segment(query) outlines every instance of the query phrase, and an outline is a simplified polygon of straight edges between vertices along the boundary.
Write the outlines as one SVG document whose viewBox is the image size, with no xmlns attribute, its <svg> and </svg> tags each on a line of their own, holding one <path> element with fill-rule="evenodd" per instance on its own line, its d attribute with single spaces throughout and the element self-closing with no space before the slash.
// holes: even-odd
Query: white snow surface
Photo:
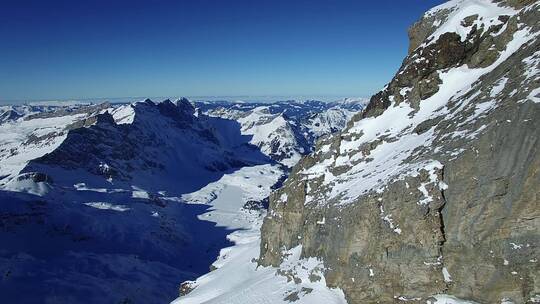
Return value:
<svg viewBox="0 0 540 304">
<path fill-rule="evenodd" d="M 540 88 L 535 88 L 537 89 L 532 90 L 528 96 L 528 99 L 534 102 L 535 103 L 540 103 Z"/>
<path fill-rule="evenodd" d="M 263 214 L 253 211 L 241 210 L 246 201 L 262 199 L 270 194 L 270 186 L 277 181 L 281 173 L 277 166 L 267 165 L 246 167 L 236 172 L 224 176 L 218 181 L 210 184 L 197 192 L 186 195 L 182 198 L 192 203 L 204 203 L 212 206 L 208 213 L 201 215 L 201 219 L 214 222 L 219 226 L 223 226 L 233 229 L 240 229 L 227 236 L 235 245 L 231 247 L 222 249 L 219 257 L 213 265 L 217 269 L 197 279 L 193 284 L 196 288 L 185 296 L 179 298 L 172 303 L 179 304 L 225 303 L 230 304 L 289 303 L 285 298 L 293 293 L 298 292 L 299 301 L 294 302 L 299 304 L 346 303 L 342 290 L 327 288 L 322 273 L 324 266 L 322 261 L 313 258 L 307 259 L 300 258 L 301 247 L 295 247 L 287 252 L 288 257 L 280 268 L 294 272 L 302 280 L 302 284 L 296 284 L 292 281 L 288 282 L 286 277 L 277 274 L 277 268 L 258 266 L 256 260 L 259 256 L 260 240 L 260 229 L 262 222 Z M 320 282 L 310 282 L 308 276 L 312 273 L 317 273 L 323 278 Z M 312 292 L 308 293 L 301 287 L 312 288 Z"/>
<path fill-rule="evenodd" d="M 34 182 L 31 177 L 24 178 L 24 176 L 20 176 L 20 177 L 9 180 L 6 184 L 1 187 L 1 189 L 9 191 L 20 192 L 24 192 L 32 194 L 39 196 L 44 196 L 50 191 L 51 187 L 48 183 L 42 182 Z"/>
<path fill-rule="evenodd" d="M 498 95 L 504 88 L 509 78 L 505 77 L 496 83 L 496 85 L 492 88 L 491 93 L 491 97 L 494 97 Z"/>
</svg>

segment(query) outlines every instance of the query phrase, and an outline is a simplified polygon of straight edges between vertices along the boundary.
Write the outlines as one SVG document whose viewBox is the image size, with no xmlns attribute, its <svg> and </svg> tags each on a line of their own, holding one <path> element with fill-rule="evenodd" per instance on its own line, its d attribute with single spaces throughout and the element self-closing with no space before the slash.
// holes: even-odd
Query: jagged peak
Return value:
<svg viewBox="0 0 540 304">
<path fill-rule="evenodd" d="M 187 98 L 183 97 L 176 101 L 176 106 L 183 112 L 193 114 L 195 113 L 195 108 L 193 105 Z"/>
<path fill-rule="evenodd" d="M 155 104 L 151 99 L 147 98 L 143 101 L 143 102 L 149 105 L 155 105 Z"/>
<path fill-rule="evenodd" d="M 177 99 L 176 103 L 178 104 L 179 103 L 186 103 L 191 104 L 191 103 L 188 98 L 184 97 L 180 97 L 182 98 Z"/>
<path fill-rule="evenodd" d="M 161 110 L 159 111 L 173 112 L 177 110 L 177 107 L 168 99 L 165 100 L 157 104 L 157 107 Z"/>
<path fill-rule="evenodd" d="M 251 111 L 254 113 L 258 113 L 267 115 L 271 114 L 268 106 L 258 106 Z"/>
<path fill-rule="evenodd" d="M 117 124 L 130 124 L 139 119 L 146 119 L 143 117 L 149 117 L 152 115 L 161 115 L 166 116 L 178 122 L 182 122 L 183 125 L 192 123 L 195 116 L 195 109 L 191 103 L 187 99 L 183 98 L 173 103 L 169 98 L 157 103 L 149 99 L 142 101 L 137 101 L 130 104 L 123 105 L 118 107 L 112 111 L 112 115 Z"/>
</svg>

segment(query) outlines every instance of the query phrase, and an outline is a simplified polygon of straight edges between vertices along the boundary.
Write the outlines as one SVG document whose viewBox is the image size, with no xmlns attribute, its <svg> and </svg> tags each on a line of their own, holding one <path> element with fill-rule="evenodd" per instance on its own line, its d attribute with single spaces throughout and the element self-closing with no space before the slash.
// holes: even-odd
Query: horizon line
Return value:
<svg viewBox="0 0 540 304">
<path fill-rule="evenodd" d="M 309 100 L 330 101 L 336 101 L 336 99 L 356 98 L 365 99 L 372 97 L 370 96 L 335 94 L 299 94 L 297 95 L 186 95 L 142 96 L 103 97 L 68 98 L 50 98 L 28 99 L 0 99 L 0 104 L 18 103 L 49 102 L 68 102 L 85 101 L 89 102 L 96 101 L 101 101 L 105 102 L 110 101 L 122 102 L 143 100 L 148 99 L 160 99 L 164 100 L 169 99 L 178 99 L 184 97 L 194 101 L 244 101 L 251 102 L 286 101 L 290 100 L 303 101 Z M 329 100 L 330 97 L 334 100 Z"/>
</svg>

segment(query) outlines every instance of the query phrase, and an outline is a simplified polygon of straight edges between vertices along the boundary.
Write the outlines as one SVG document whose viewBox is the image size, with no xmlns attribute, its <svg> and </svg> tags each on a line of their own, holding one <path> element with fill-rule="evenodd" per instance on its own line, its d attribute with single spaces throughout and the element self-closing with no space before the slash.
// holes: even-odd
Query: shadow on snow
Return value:
<svg viewBox="0 0 540 304">
<path fill-rule="evenodd" d="M 118 125 L 106 121 L 90 127 L 71 130 L 66 139 L 55 151 L 29 163 L 23 172 L 41 172 L 53 181 L 49 192 L 43 196 L 14 192 L 0 191 L 0 284 L 0 293 L 4 301 L 22 303 L 165 303 L 177 297 L 179 283 L 195 278 L 207 272 L 222 248 L 232 245 L 225 237 L 233 231 L 197 218 L 211 206 L 200 204 L 187 204 L 166 198 L 195 191 L 242 167 L 273 162 L 255 147 L 248 144 L 250 137 L 241 134 L 238 122 L 226 119 L 203 117 L 214 128 L 214 132 L 197 131 L 194 135 L 207 137 L 203 142 L 219 150 L 206 153 L 211 157 L 207 165 L 195 149 L 199 147 L 192 137 L 181 135 L 183 128 L 168 130 L 159 125 L 151 131 L 145 121 L 131 125 Z M 148 195 L 144 198 L 133 197 L 138 188 Z M 113 171 L 99 171 L 107 163 Z M 107 180 L 110 176 L 119 181 L 112 183 Z M 85 185 L 75 190 L 74 184 Z"/>
</svg>

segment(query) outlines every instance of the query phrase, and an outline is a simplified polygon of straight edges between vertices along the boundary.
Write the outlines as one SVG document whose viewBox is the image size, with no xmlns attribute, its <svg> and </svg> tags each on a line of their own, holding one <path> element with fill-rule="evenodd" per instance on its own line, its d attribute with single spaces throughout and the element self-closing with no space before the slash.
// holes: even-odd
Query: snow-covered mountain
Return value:
<svg viewBox="0 0 540 304">
<path fill-rule="evenodd" d="M 266 156 L 291 168 L 305 154 L 311 151 L 317 139 L 343 129 L 352 115 L 363 108 L 364 100 L 347 100 L 331 103 L 312 101 L 303 102 L 291 101 L 268 103 L 198 102 L 195 109 L 187 99 L 182 99 L 175 105 L 168 100 L 156 104 L 150 100 L 128 104 L 83 104 L 71 103 L 37 104 L 6 106 L 0 107 L 0 162 L 0 186 L 4 186 L 17 175 L 32 161 L 34 167 L 40 162 L 49 162 L 66 167 L 70 161 L 72 167 L 81 166 L 80 159 L 70 159 L 83 149 L 97 159 L 96 152 L 107 154 L 110 163 L 120 162 L 115 151 L 94 151 L 90 147 L 102 138 L 109 141 L 107 146 L 112 149 L 127 149 L 130 140 L 139 142 L 131 144 L 130 154 L 142 153 L 131 157 L 138 160 L 144 158 L 147 164 L 152 163 L 151 155 L 141 152 L 152 148 L 144 145 L 159 144 L 168 146 L 171 139 L 175 139 L 177 129 L 195 133 L 188 136 L 184 134 L 182 146 L 184 150 L 193 143 L 192 139 L 203 138 L 208 140 L 208 147 L 225 147 L 230 150 L 217 153 L 236 153 L 239 160 L 245 151 L 237 149 L 248 147 L 248 143 L 257 146 Z M 100 166 L 108 166 L 110 171 L 125 175 L 139 165 L 123 163 L 116 165 L 124 168 L 116 169 L 101 158 L 88 165 L 91 172 L 100 172 Z M 206 155 L 196 155 L 204 160 L 205 166 L 220 170 L 229 167 L 228 160 L 221 162 L 222 158 Z M 196 153 L 187 152 L 181 158 L 186 166 L 201 162 L 194 159 Z M 95 142 L 80 143 L 79 138 L 90 137 L 91 132 Z M 169 168 L 173 166 L 164 163 L 153 165 Z M 111 130 L 104 128 L 108 123 L 115 125 Z M 174 130 L 172 134 L 166 134 L 165 130 Z M 159 134 L 160 139 L 152 138 Z M 140 174 L 131 174 L 134 178 Z"/>
<path fill-rule="evenodd" d="M 301 156 L 310 152 L 318 139 L 322 137 L 342 130 L 353 115 L 362 110 L 365 105 L 365 99 L 347 99 L 336 102 L 322 102 L 313 100 L 300 102 L 296 101 L 287 101 L 272 103 L 233 103 L 227 102 L 215 103 L 195 103 L 201 112 L 213 116 L 236 120 L 242 124 L 242 133 L 253 136 L 250 142 L 260 148 L 262 152 L 283 164 L 289 167 L 294 166 Z"/>
<path fill-rule="evenodd" d="M 79 182 L 102 184 L 114 182 L 117 187 L 121 184 L 136 185 L 156 192 L 173 188 L 181 193 L 206 184 L 209 177 L 224 171 L 254 163 L 265 163 L 265 157 L 246 141 L 246 136 L 241 135 L 238 129 L 238 123 L 234 121 L 204 116 L 194 116 L 195 110 L 187 100 L 183 99 L 174 104 L 167 100 L 157 104 L 149 100 L 128 105 L 97 115 L 95 124 L 85 128 L 73 129 L 60 146 L 50 153 L 31 161 L 22 172 L 55 172 L 54 180 L 58 182 L 73 180 L 68 172 L 76 170 L 85 170 L 92 175 L 78 175 Z M 95 175 L 105 177 L 97 180 Z M 115 122 L 115 115 L 120 123 Z"/>
<path fill-rule="evenodd" d="M 43 109 L 2 124 L 2 182 L 0 186 L 1 218 L 0 242 L 4 244 L 0 257 L 0 268 L 5 277 L 0 287 L 3 300 L 27 302 L 107 302 L 116 303 L 136 300 L 146 303 L 162 303 L 172 300 L 177 293 L 178 283 L 205 273 L 222 248 L 227 245 L 227 230 L 199 220 L 197 216 L 207 210 L 207 206 L 182 203 L 181 195 L 198 189 L 241 167 L 268 163 L 272 161 L 248 142 L 248 138 L 240 133 L 240 124 L 235 121 L 195 114 L 195 110 L 186 99 L 173 103 L 167 100 L 157 104 L 149 100 L 116 107 L 108 105 Z"/>
</svg>

